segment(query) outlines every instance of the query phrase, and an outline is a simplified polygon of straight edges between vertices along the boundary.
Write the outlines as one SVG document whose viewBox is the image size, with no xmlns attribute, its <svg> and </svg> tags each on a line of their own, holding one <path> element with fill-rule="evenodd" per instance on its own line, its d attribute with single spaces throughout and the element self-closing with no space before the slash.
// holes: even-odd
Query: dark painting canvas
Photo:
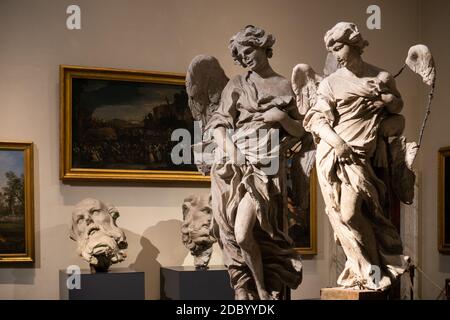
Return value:
<svg viewBox="0 0 450 320">
<path fill-rule="evenodd" d="M 135 170 L 154 170 L 195 171 L 196 167 L 191 164 L 174 164 L 171 160 L 171 150 L 179 141 L 171 142 L 171 134 L 176 129 L 183 128 L 188 130 L 193 138 L 194 121 L 188 107 L 188 99 L 184 85 L 178 85 L 131 81 L 123 81 L 79 78 L 72 78 L 72 164 L 74 168 L 118 169 Z"/>
<path fill-rule="evenodd" d="M 292 161 L 288 161 L 288 181 L 287 185 L 288 201 L 287 221 L 288 227 L 288 234 L 292 240 L 296 249 L 302 254 L 316 254 L 316 229 L 315 185 L 316 181 L 314 172 L 312 172 L 310 177 L 302 177 L 297 174 L 299 169 L 297 160 L 297 165 Z"/>
</svg>

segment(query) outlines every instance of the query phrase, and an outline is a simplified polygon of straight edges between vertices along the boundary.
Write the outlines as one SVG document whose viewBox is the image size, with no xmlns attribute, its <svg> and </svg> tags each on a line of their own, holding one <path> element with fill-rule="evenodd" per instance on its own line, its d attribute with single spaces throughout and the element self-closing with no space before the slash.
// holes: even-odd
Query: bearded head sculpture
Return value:
<svg viewBox="0 0 450 320">
<path fill-rule="evenodd" d="M 105 272 L 109 269 L 110 265 L 123 261 L 126 257 L 125 250 L 128 246 L 124 232 L 117 226 L 116 221 L 119 216 L 119 212 L 114 206 L 106 205 L 102 202 L 95 199 L 87 198 L 78 203 L 72 213 L 72 225 L 70 238 L 77 242 L 77 253 L 86 261 L 90 264 L 91 272 Z"/>
<path fill-rule="evenodd" d="M 182 242 L 190 251 L 194 259 L 194 264 L 197 269 L 207 269 L 212 252 L 212 246 L 216 239 L 213 234 L 213 220 L 211 206 L 211 199 L 210 195 L 193 195 L 185 198 L 182 206 L 183 214 L 183 222 L 181 230 L 182 234 Z"/>
</svg>

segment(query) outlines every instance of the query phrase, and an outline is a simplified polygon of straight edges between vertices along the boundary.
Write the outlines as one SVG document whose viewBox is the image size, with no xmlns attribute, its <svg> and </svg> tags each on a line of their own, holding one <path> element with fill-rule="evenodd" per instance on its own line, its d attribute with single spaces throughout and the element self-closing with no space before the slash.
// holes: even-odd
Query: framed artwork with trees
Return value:
<svg viewBox="0 0 450 320">
<path fill-rule="evenodd" d="M 33 188 L 33 143 L 29 142 L 0 142 L 0 263 L 30 263 L 34 262 L 34 211 Z"/>
</svg>

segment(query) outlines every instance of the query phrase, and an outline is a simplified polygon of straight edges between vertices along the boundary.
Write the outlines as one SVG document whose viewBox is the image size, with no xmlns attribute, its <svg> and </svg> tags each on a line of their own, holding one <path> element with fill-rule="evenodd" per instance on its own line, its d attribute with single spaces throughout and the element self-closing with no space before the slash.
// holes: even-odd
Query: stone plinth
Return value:
<svg viewBox="0 0 450 320">
<path fill-rule="evenodd" d="M 383 291 L 363 290 L 346 289 L 337 287 L 338 288 L 321 288 L 321 300 L 387 300 L 387 293 Z"/>
</svg>

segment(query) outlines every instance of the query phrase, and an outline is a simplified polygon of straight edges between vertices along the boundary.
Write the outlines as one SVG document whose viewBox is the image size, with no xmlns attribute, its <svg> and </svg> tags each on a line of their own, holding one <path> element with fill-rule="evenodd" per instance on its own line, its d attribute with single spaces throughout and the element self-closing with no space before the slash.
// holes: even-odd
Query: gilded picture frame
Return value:
<svg viewBox="0 0 450 320">
<path fill-rule="evenodd" d="M 441 253 L 446 254 L 450 254 L 450 147 L 440 148 L 438 155 L 438 248 Z"/>
<path fill-rule="evenodd" d="M 291 187 L 288 187 L 288 194 L 290 194 L 288 201 L 288 233 L 294 244 L 295 250 L 302 255 L 313 255 L 317 254 L 317 179 L 316 170 L 314 167 L 311 171 L 308 185 L 309 187 L 308 199 L 306 204 L 305 199 L 299 199 L 292 195 Z"/>
<path fill-rule="evenodd" d="M 0 264 L 17 263 L 31 263 L 35 262 L 34 208 L 33 153 L 33 142 L 0 142 Z"/>
<path fill-rule="evenodd" d="M 185 91 L 185 78 L 184 74 L 104 68 L 97 68 L 60 65 L 60 177 L 63 182 L 80 181 L 140 181 L 197 182 L 208 183 L 210 179 L 198 172 L 194 164 L 186 163 L 178 165 L 171 161 L 171 151 L 178 141 L 171 141 L 171 133 L 176 129 L 185 129 L 192 133 L 194 124 L 187 102 L 187 95 Z"/>
</svg>

